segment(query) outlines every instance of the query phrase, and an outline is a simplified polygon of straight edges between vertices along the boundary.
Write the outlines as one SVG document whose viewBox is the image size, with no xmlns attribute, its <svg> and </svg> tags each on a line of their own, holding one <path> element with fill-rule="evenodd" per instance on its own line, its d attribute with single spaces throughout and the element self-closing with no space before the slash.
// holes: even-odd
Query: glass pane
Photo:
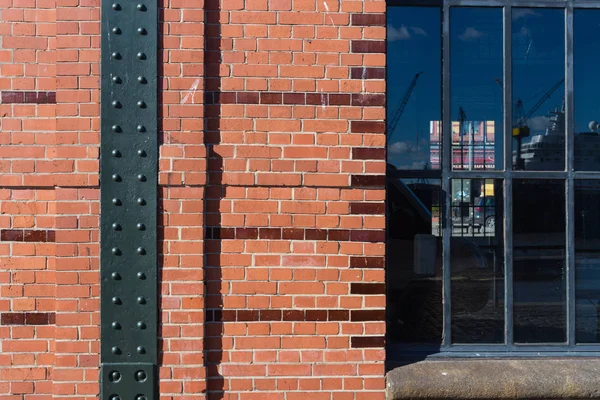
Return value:
<svg viewBox="0 0 600 400">
<path fill-rule="evenodd" d="M 513 99 L 513 168 L 517 170 L 532 170 L 561 171 L 565 170 L 565 133 L 564 100 L 565 50 L 564 9 L 514 8 L 512 16 Z"/>
<path fill-rule="evenodd" d="M 439 345 L 441 343 L 443 322 L 442 297 L 442 269 L 440 219 L 441 182 L 437 180 L 428 180 L 414 181 L 389 178 L 387 194 L 388 221 L 387 256 L 388 261 L 386 275 L 388 290 L 388 330 L 389 338 L 392 342 L 409 343 L 426 343 Z"/>
<path fill-rule="evenodd" d="M 503 189 L 501 180 L 461 179 L 452 181 L 452 228 L 453 236 L 451 240 L 451 293 L 452 343 L 504 343 L 504 281 L 503 204 Z"/>
<path fill-rule="evenodd" d="M 565 264 L 566 259 L 565 236 L 565 182 L 557 180 L 514 180 L 513 185 L 513 269 L 514 285 L 513 289 L 514 337 L 516 343 L 535 343 L 564 342 L 566 338 L 566 287 Z"/>
<path fill-rule="evenodd" d="M 389 7 L 387 15 L 387 69 L 387 112 L 388 162 L 400 169 L 409 170 L 440 169 L 440 132 L 442 84 L 441 79 L 441 12 L 439 8 L 416 7 Z"/>
<path fill-rule="evenodd" d="M 600 129 L 600 102 L 597 97 L 600 92 L 600 78 L 598 74 L 598 68 L 600 61 L 600 42 L 597 37 L 600 26 L 600 10 L 585 10 L 579 9 L 574 11 L 574 101 L 575 107 L 574 111 L 575 127 L 575 170 L 581 170 L 596 171 L 600 170 L 600 137 L 598 133 Z"/>
<path fill-rule="evenodd" d="M 575 272 L 576 302 L 576 343 L 600 343 L 600 218 L 600 180 L 583 180 L 576 181 L 575 192 L 575 250 L 576 268 Z"/>
<path fill-rule="evenodd" d="M 491 170 L 503 168 L 503 135 L 503 93 L 501 79 L 503 75 L 503 14 L 501 8 L 452 8 L 450 15 L 450 29 L 451 55 L 450 59 L 452 135 L 453 170 Z"/>
</svg>

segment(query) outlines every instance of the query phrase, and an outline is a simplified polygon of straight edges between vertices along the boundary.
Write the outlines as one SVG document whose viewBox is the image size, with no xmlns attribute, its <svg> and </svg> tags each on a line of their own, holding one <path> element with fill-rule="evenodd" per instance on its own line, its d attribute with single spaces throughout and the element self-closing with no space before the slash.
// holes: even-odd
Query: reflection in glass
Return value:
<svg viewBox="0 0 600 400">
<path fill-rule="evenodd" d="M 598 95 L 600 91 L 600 80 L 598 74 L 598 68 L 600 61 L 600 43 L 597 39 L 598 29 L 600 25 L 600 10 L 576 9 L 574 13 L 574 101 L 575 107 L 574 111 L 575 127 L 575 170 L 600 171 L 600 165 L 600 106 Z"/>
<path fill-rule="evenodd" d="M 429 180 L 413 181 L 388 178 L 387 203 L 387 227 L 388 225 L 386 278 L 388 285 L 388 335 L 392 342 L 441 344 L 443 320 L 442 299 L 442 273 L 440 212 L 441 184 L 440 180 Z"/>
<path fill-rule="evenodd" d="M 600 224 L 600 180 L 577 180 L 575 186 L 575 258 L 576 264 L 575 275 L 576 317 L 576 333 L 575 338 L 577 343 L 600 343 L 600 232 L 598 228 Z"/>
<path fill-rule="evenodd" d="M 398 169 L 407 170 L 440 169 L 440 133 L 442 83 L 441 78 L 441 12 L 439 8 L 417 7 L 389 7 L 387 15 L 387 71 L 387 113 L 388 161 Z"/>
<path fill-rule="evenodd" d="M 513 101 L 513 170 L 528 170 L 565 171 L 565 134 L 564 93 L 565 55 L 564 9 L 514 8 L 512 12 Z"/>
<path fill-rule="evenodd" d="M 504 168 L 502 154 L 503 146 L 503 91 L 501 81 L 503 70 L 503 14 L 501 8 L 452 8 L 450 16 L 450 30 L 451 54 L 450 58 L 452 134 L 452 164 L 454 170 L 491 170 Z"/>
<path fill-rule="evenodd" d="M 566 338 L 566 288 L 565 265 L 566 258 L 565 237 L 565 182 L 557 180 L 513 180 L 513 293 L 514 338 L 517 343 L 565 342 Z"/>
<path fill-rule="evenodd" d="M 452 343 L 504 343 L 504 274 L 503 214 L 502 210 L 503 189 L 501 180 L 459 179 L 452 181 L 452 227 L 453 237 L 451 241 L 451 293 Z"/>
</svg>

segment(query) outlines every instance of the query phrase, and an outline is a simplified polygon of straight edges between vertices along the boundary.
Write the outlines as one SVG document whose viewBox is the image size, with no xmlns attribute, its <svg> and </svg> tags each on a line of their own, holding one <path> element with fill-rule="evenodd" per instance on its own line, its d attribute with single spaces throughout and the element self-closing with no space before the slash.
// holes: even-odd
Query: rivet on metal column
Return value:
<svg viewBox="0 0 600 400">
<path fill-rule="evenodd" d="M 157 218 L 157 177 L 158 155 L 157 128 L 158 109 L 157 70 L 158 46 L 158 8 L 156 0 L 125 1 L 121 0 L 102 0 L 101 78 L 101 212 L 100 217 L 101 239 L 101 400 L 154 400 L 158 399 L 156 370 L 158 353 L 157 332 L 158 323 Z"/>
</svg>

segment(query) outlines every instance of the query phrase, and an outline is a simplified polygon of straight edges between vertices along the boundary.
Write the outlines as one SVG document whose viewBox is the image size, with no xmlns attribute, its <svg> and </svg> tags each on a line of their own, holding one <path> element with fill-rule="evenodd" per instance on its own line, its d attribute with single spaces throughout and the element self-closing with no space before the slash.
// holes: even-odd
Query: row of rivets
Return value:
<svg viewBox="0 0 600 400">
<path fill-rule="evenodd" d="M 111 102 L 113 107 L 118 109 L 122 108 L 122 104 L 119 101 L 115 100 Z M 146 108 L 147 106 L 145 102 L 141 100 L 137 102 L 137 106 L 140 108 Z"/>
<path fill-rule="evenodd" d="M 117 174 L 113 174 L 112 177 L 113 181 L 117 182 L 121 182 L 122 180 L 121 176 Z M 140 174 L 138 174 L 137 177 L 138 180 L 143 182 L 146 181 L 146 177 L 144 175 Z"/>
<path fill-rule="evenodd" d="M 114 394 L 109 397 L 109 400 L 121 400 L 121 397 L 118 395 Z M 136 396 L 135 400 L 147 400 L 146 396 L 140 394 Z"/>
<path fill-rule="evenodd" d="M 113 247 L 111 251 L 113 255 L 117 255 L 118 256 L 122 255 L 122 253 L 120 249 L 116 247 Z M 141 255 L 145 255 L 147 254 L 146 249 L 142 247 L 138 247 L 136 250 L 137 253 Z"/>
<path fill-rule="evenodd" d="M 113 125 L 111 128 L 113 132 L 117 133 L 121 133 L 122 131 L 122 130 L 121 126 L 117 125 Z M 141 125 L 136 125 L 138 126 L 136 128 L 138 132 L 146 132 L 146 130 L 145 126 Z"/>
<path fill-rule="evenodd" d="M 117 60 L 121 60 L 122 58 L 121 54 L 117 52 L 113 52 L 111 55 L 112 58 Z M 137 56 L 137 58 L 141 60 L 145 60 L 146 58 L 146 54 L 142 52 L 138 52 L 136 56 Z"/>
<path fill-rule="evenodd" d="M 113 297 L 112 300 L 113 304 L 118 305 L 122 305 L 122 301 L 121 300 L 119 297 Z M 137 297 L 137 300 L 138 304 L 146 304 L 146 300 L 145 298 L 140 296 L 141 297 Z"/>
<path fill-rule="evenodd" d="M 115 394 L 110 396 L 109 400 L 121 400 L 121 398 L 120 396 Z M 135 400 L 147 400 L 146 396 L 140 394 L 136 396 Z"/>
<path fill-rule="evenodd" d="M 122 278 L 120 274 L 116 272 L 112 272 L 111 274 L 111 278 L 114 280 L 121 280 Z M 145 273 L 141 272 L 138 272 L 137 274 L 137 278 L 141 280 L 145 280 L 146 278 L 146 277 Z M 113 250 L 113 254 L 115 254 L 114 252 Z M 119 253 L 120 255 L 120 252 Z"/>
<path fill-rule="evenodd" d="M 112 9 L 116 11 L 121 11 L 122 9 L 120 4 L 118 3 L 113 3 L 112 5 Z M 146 6 L 145 5 L 140 3 L 136 7 L 138 11 L 142 11 L 143 12 L 147 10 Z"/>
<path fill-rule="evenodd" d="M 135 372 L 134 376 L 136 381 L 140 382 L 144 382 L 147 378 L 147 374 L 142 370 L 139 370 Z M 117 371 L 111 371 L 109 374 L 109 379 L 111 382 L 115 382 L 115 383 L 120 381 L 122 377 L 121 373 Z"/>
<path fill-rule="evenodd" d="M 122 226 L 121 225 L 117 223 L 113 223 L 112 226 L 113 230 L 117 231 L 121 231 L 122 230 Z M 141 223 L 138 223 L 135 227 L 139 230 L 145 230 L 145 225 Z"/>
<path fill-rule="evenodd" d="M 147 204 L 145 199 L 143 198 L 138 198 L 136 201 L 138 204 L 143 206 Z M 123 205 L 122 204 L 121 200 L 117 198 L 113 198 L 112 201 L 113 204 L 119 206 Z"/>
<path fill-rule="evenodd" d="M 138 34 L 143 35 L 147 35 L 147 31 L 145 28 L 141 27 L 140 26 L 137 30 Z M 113 34 L 118 35 L 122 34 L 122 32 L 120 28 L 118 27 L 114 27 L 112 30 Z"/>
<path fill-rule="evenodd" d="M 122 155 L 120 151 L 115 149 L 110 153 L 114 156 L 113 157 L 119 158 Z M 147 154 L 143 149 L 142 151 L 141 149 L 137 151 L 138 156 L 142 157 L 146 157 L 147 155 Z"/>
<path fill-rule="evenodd" d="M 114 346 L 111 348 L 111 352 L 116 355 L 120 355 L 122 353 L 120 348 L 118 346 Z M 146 353 L 146 349 L 144 347 L 140 346 L 139 345 L 136 349 L 136 350 L 138 353 L 139 354 L 144 354 Z"/>
<path fill-rule="evenodd" d="M 121 78 L 117 76 L 113 76 L 112 81 L 116 84 L 121 84 L 122 82 Z M 146 84 L 147 82 L 146 78 L 142 76 L 138 76 L 137 81 L 141 84 Z M 143 58 L 140 59 L 145 59 L 145 54 L 141 53 L 138 54 L 141 54 Z"/>
<path fill-rule="evenodd" d="M 146 329 L 146 325 L 144 322 L 140 321 L 138 321 L 136 325 L 137 328 L 141 330 L 145 330 Z M 121 328 L 121 324 L 115 321 L 113 323 L 112 321 L 111 327 L 116 330 L 120 330 Z M 139 303 L 142 304 L 144 303 Z"/>
</svg>

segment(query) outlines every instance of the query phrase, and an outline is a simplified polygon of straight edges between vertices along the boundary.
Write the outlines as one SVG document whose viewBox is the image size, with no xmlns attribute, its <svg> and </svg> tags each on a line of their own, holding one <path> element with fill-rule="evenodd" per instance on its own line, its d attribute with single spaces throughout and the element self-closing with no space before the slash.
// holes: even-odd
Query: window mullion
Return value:
<svg viewBox="0 0 600 400">
<path fill-rule="evenodd" d="M 444 195 L 444 219 L 442 240 L 443 244 L 443 334 L 442 346 L 449 346 L 451 342 L 451 273 L 450 268 L 451 258 L 450 245 L 452 233 L 451 204 L 451 184 L 452 154 L 451 114 L 450 71 L 450 7 L 446 3 L 443 8 L 443 24 L 442 28 L 443 44 L 443 59 L 442 66 L 443 92 L 442 97 L 443 101 L 442 106 L 442 147 L 443 151 L 442 164 L 442 192 Z"/>
<path fill-rule="evenodd" d="M 566 195 L 566 264 L 567 286 L 566 290 L 567 298 L 567 342 L 569 346 L 575 346 L 575 245 L 574 238 L 575 234 L 574 223 L 574 134 L 574 98 L 573 91 L 574 85 L 573 80 L 574 76 L 573 69 L 573 1 L 569 0 L 566 10 L 566 24 L 565 36 L 566 44 L 565 67 L 566 74 L 565 79 L 565 98 L 566 150 L 567 170 Z"/>
<path fill-rule="evenodd" d="M 504 9 L 504 75 L 503 79 L 504 107 L 504 199 L 503 207 L 504 215 L 504 246 L 505 274 L 504 279 L 505 289 L 505 339 L 507 346 L 511 349 L 513 345 L 513 273 L 512 256 L 513 252 L 512 227 L 512 138 L 512 58 L 512 9 L 510 5 L 506 5 Z"/>
</svg>

